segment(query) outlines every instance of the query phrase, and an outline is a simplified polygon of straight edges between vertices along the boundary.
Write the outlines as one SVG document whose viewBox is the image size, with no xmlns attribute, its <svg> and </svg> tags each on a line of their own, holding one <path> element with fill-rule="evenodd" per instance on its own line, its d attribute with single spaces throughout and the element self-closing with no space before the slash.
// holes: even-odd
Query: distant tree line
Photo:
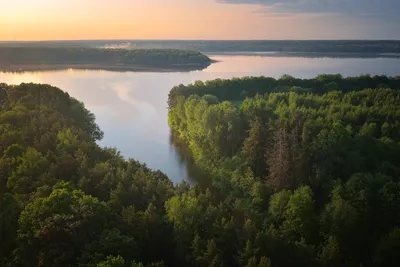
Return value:
<svg viewBox="0 0 400 267">
<path fill-rule="evenodd" d="M 242 41 L 204 41 L 200 43 L 194 42 L 189 42 L 181 44 L 176 43 L 176 46 L 169 46 L 184 49 L 191 49 L 204 52 L 232 52 L 237 51 L 266 52 L 292 52 L 315 53 L 396 53 L 400 53 L 400 41 L 372 40 L 252 40 L 250 41 L 244 40 Z M 135 42 L 136 46 L 141 43 Z"/>
<path fill-rule="evenodd" d="M 314 78 L 310 79 L 302 79 L 293 77 L 289 75 L 284 75 L 278 79 L 263 76 L 255 77 L 247 77 L 227 79 L 218 79 L 206 81 L 197 81 L 193 84 L 185 85 L 182 84 L 174 87 L 170 92 L 168 102 L 170 109 L 174 106 L 178 97 L 181 96 L 188 97 L 195 94 L 200 96 L 211 94 L 222 100 L 237 101 L 241 101 L 248 97 L 253 97 L 258 94 L 262 94 L 274 92 L 286 92 L 309 93 L 324 94 L 330 91 L 339 91 L 344 92 L 355 91 L 370 88 L 387 88 L 400 89 L 400 76 L 392 77 L 388 77 L 384 75 L 379 76 L 363 75 L 356 77 L 343 77 L 339 74 L 321 74 Z"/>
<path fill-rule="evenodd" d="M 85 64 L 104 65 L 104 67 L 110 67 L 114 65 L 124 66 L 141 66 L 163 68 L 177 68 L 185 66 L 188 68 L 198 66 L 207 66 L 212 62 L 208 57 L 198 52 L 172 49 L 108 49 L 69 47 L 20 47 L 16 46 L 0 47 L 0 67 L 6 70 L 11 66 L 15 65 L 19 66 L 30 65 L 74 65 Z"/>
<path fill-rule="evenodd" d="M 154 49 L 176 49 L 191 50 L 205 52 L 238 52 L 242 51 L 261 52 L 286 52 L 319 53 L 357 53 L 364 54 L 400 53 L 400 41 L 396 40 L 203 40 L 199 41 L 187 40 L 105 40 L 83 40 L 81 41 L 51 41 L 29 42 L 14 42 L 0 43 L 0 46 L 15 46 L 24 47 L 29 46 L 44 47 L 72 47 L 76 46 L 85 47 L 100 47 L 111 44 L 117 45 L 125 43 L 132 43 L 136 48 Z"/>
</svg>

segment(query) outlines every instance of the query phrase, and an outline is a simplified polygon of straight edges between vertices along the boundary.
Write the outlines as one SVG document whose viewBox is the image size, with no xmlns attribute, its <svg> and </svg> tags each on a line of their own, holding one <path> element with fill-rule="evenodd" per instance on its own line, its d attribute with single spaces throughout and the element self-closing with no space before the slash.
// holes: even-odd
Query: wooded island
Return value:
<svg viewBox="0 0 400 267">
<path fill-rule="evenodd" d="M 127 71 L 181 71 L 200 70 L 205 68 L 211 64 L 212 60 L 206 56 L 198 52 L 173 49 L 116 49 L 94 48 L 72 47 L 36 47 L 0 46 L 0 71 L 23 71 L 46 70 L 74 68 L 79 69 L 101 69 Z"/>
</svg>

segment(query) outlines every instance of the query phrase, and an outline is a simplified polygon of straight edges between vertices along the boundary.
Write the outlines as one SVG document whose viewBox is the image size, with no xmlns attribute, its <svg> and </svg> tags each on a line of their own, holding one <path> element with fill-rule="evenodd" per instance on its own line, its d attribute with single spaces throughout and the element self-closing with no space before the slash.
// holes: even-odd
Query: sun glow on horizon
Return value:
<svg viewBox="0 0 400 267">
<path fill-rule="evenodd" d="M 261 13 L 262 6 L 255 4 L 223 4 L 213 0 L 146 0 L 117 0 L 113 1 L 101 0 L 60 0 L 56 1 L 48 0 L 0 0 L 1 9 L 0 14 L 0 40 L 71 40 L 94 39 L 326 39 L 369 38 L 368 26 L 357 26 L 354 19 L 333 14 L 276 14 L 272 12 L 265 14 Z M 373 29 L 384 37 L 391 34 L 389 30 L 397 25 L 385 25 L 387 32 Z"/>
</svg>

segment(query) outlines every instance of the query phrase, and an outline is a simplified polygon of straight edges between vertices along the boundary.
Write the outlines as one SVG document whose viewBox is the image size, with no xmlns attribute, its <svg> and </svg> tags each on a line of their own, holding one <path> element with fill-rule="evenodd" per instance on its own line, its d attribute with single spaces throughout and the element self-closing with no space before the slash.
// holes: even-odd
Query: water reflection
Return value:
<svg viewBox="0 0 400 267">
<path fill-rule="evenodd" d="M 187 145 L 181 141 L 177 135 L 172 131 L 170 133 L 170 144 L 174 149 L 177 153 L 177 159 L 181 166 L 185 168 L 188 175 L 187 178 L 187 182 L 190 184 L 198 184 L 204 188 L 211 188 L 211 176 L 209 173 L 205 172 L 196 165 L 192 157 L 192 154 Z"/>
<path fill-rule="evenodd" d="M 284 74 L 288 74 L 302 78 L 312 78 L 319 74 L 332 73 L 339 73 L 345 76 L 357 76 L 361 74 L 382 75 L 395 76 L 400 74 L 400 59 L 390 58 L 305 58 L 283 57 L 247 56 L 228 56 L 215 56 L 211 58 L 219 61 L 203 71 L 204 72 L 220 73 L 228 76 L 232 73 L 237 73 L 253 75 L 264 75 L 277 78 Z"/>
<path fill-rule="evenodd" d="M 213 64 L 203 71 L 163 73 L 149 72 L 114 72 L 99 70 L 74 70 L 15 73 L 0 73 L 0 82 L 18 84 L 22 82 L 30 82 L 51 84 L 64 90 L 74 97 L 84 102 L 87 108 L 96 115 L 96 121 L 105 134 L 104 139 L 98 143 L 102 146 L 109 146 L 118 148 L 125 157 L 130 157 L 146 163 L 150 168 L 159 169 L 164 172 L 176 183 L 184 179 L 192 182 L 196 181 L 198 172 L 185 155 L 180 146 L 174 146 L 171 138 L 167 117 L 167 99 L 169 90 L 174 86 L 180 84 L 186 84 L 199 80 L 206 80 L 218 78 L 228 78 L 244 76 L 261 75 L 279 77 L 285 73 L 299 77 L 312 77 L 322 73 L 340 73 L 345 76 L 353 76 L 366 73 L 375 74 L 400 75 L 400 59 L 353 59 L 311 58 L 240 56 L 212 56 L 218 63 Z"/>
</svg>

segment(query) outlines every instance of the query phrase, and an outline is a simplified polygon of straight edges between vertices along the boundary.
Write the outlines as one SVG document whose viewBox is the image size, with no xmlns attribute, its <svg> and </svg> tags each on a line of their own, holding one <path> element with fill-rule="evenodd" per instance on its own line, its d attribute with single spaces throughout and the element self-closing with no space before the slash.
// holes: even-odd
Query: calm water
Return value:
<svg viewBox="0 0 400 267">
<path fill-rule="evenodd" d="M 118 148 L 124 156 L 136 159 L 147 164 L 150 168 L 159 169 L 167 174 L 175 183 L 184 179 L 191 181 L 185 163 L 180 160 L 179 155 L 170 142 L 170 133 L 168 124 L 166 103 L 169 90 L 174 86 L 180 84 L 186 84 L 199 80 L 259 75 L 279 77 L 284 73 L 303 78 L 311 78 L 322 73 L 339 73 L 345 76 L 354 76 L 362 74 L 385 74 L 391 76 L 400 75 L 400 59 L 343 59 L 321 58 L 317 59 L 284 57 L 235 56 L 211 56 L 219 62 L 202 71 L 175 73 L 146 73 L 74 70 L 21 73 L 0 73 L 0 82 L 16 84 L 23 82 L 48 83 L 67 91 L 70 95 L 84 102 L 87 108 L 93 112 L 96 116 L 98 124 L 105 134 L 104 138 L 99 145 Z"/>
</svg>

